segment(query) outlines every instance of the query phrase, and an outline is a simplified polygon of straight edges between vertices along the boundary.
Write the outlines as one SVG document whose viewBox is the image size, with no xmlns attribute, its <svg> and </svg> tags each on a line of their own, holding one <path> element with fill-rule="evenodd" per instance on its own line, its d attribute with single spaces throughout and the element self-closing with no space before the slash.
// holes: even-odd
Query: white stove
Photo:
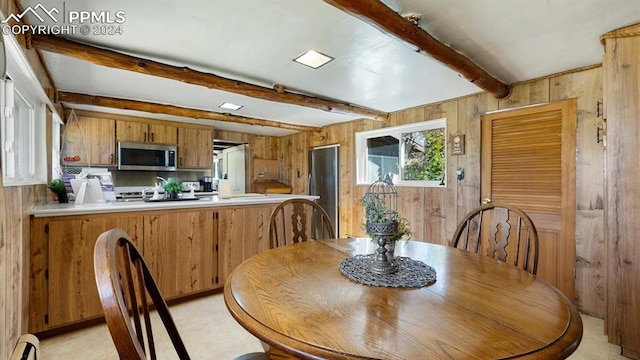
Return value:
<svg viewBox="0 0 640 360">
<path fill-rule="evenodd" d="M 147 189 L 146 191 L 149 196 L 153 193 L 153 186 L 131 186 L 129 187 L 114 187 L 114 191 L 117 199 L 138 199 L 142 198 L 142 190 Z M 201 196 L 206 196 L 217 195 L 217 191 L 211 192 L 206 192 L 195 190 L 196 195 Z M 182 192 L 187 192 L 186 188 Z"/>
<path fill-rule="evenodd" d="M 151 189 L 154 187 L 135 186 L 131 186 L 133 187 L 114 187 L 116 198 L 120 198 L 124 199 L 129 198 L 141 198 L 143 189 Z M 146 190 L 149 191 L 153 191 L 151 190 Z"/>
</svg>

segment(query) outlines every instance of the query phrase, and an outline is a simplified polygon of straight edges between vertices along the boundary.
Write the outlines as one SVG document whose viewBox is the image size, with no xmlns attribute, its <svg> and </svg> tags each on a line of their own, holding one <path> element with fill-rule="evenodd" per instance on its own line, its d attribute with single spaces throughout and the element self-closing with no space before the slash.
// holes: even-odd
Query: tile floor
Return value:
<svg viewBox="0 0 640 360">
<path fill-rule="evenodd" d="M 172 306 L 171 311 L 188 350 L 193 359 L 231 359 L 245 353 L 263 350 L 259 341 L 236 323 L 225 307 L 221 293 Z M 117 360 L 118 357 L 105 324 L 92 327 L 41 340 L 41 359 Z M 584 330 L 582 341 L 578 349 L 569 359 L 574 360 L 605 360 L 628 359 L 620 355 L 620 347 L 607 343 L 606 337 L 603 333 L 603 319 L 582 315 Z M 171 349 L 171 344 L 167 341 L 159 341 L 159 353 L 163 355 L 162 347 L 165 346 Z"/>
</svg>

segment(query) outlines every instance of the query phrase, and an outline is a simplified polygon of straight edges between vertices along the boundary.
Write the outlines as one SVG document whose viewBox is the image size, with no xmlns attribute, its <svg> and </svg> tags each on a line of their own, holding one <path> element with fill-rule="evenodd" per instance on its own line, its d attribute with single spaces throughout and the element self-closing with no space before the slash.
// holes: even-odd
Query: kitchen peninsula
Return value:
<svg viewBox="0 0 640 360">
<path fill-rule="evenodd" d="M 97 238 L 102 232 L 118 226 L 128 233 L 143 254 L 164 297 L 170 300 L 209 292 L 223 287 L 226 276 L 237 266 L 250 257 L 269 248 L 268 225 L 271 212 L 282 201 L 293 198 L 317 199 L 317 196 L 270 194 L 248 194 L 244 196 L 220 199 L 216 196 L 190 201 L 167 201 L 159 202 L 125 201 L 91 204 L 51 204 L 33 208 L 31 214 L 30 280 L 32 285 L 29 291 L 29 331 L 43 335 L 60 328 L 100 320 L 102 311 L 94 279 L 93 262 L 93 247 Z"/>
</svg>

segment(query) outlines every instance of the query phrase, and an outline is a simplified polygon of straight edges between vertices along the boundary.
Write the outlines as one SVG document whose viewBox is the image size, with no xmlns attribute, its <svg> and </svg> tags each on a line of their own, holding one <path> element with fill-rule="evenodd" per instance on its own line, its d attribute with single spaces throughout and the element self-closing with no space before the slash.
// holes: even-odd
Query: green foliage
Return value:
<svg viewBox="0 0 640 360">
<path fill-rule="evenodd" d="M 64 183 L 61 179 L 53 179 L 47 186 L 53 193 L 57 194 L 66 193 L 66 189 Z"/>
<path fill-rule="evenodd" d="M 444 129 L 435 129 L 422 132 L 412 133 L 403 139 L 405 146 L 405 151 L 404 180 L 423 180 L 434 181 L 441 180 L 445 169 L 445 157 L 446 153 Z M 415 145 L 420 143 L 420 146 Z"/>
<path fill-rule="evenodd" d="M 387 238 L 388 241 L 393 241 L 402 239 L 404 237 L 410 239 L 412 235 L 411 224 L 409 220 L 403 217 L 399 216 L 398 212 L 388 209 L 383 199 L 371 193 L 365 193 L 361 200 L 365 210 L 365 222 L 360 224 L 362 228 L 366 230 L 366 222 L 376 223 L 383 223 L 397 221 L 398 225 L 398 231 L 393 235 Z M 371 235 L 372 241 L 377 241 L 378 237 L 377 235 Z"/>
<path fill-rule="evenodd" d="M 176 193 L 180 193 L 183 189 L 181 182 L 177 179 L 173 178 L 169 178 L 165 184 L 163 186 L 164 189 L 167 194 Z"/>
<path fill-rule="evenodd" d="M 369 193 L 365 193 L 361 200 L 362 203 L 365 209 L 365 217 L 368 222 L 380 223 L 389 222 L 397 219 L 397 211 L 393 211 L 387 208 L 385 203 L 383 199 L 379 197 L 375 194 Z"/>
<path fill-rule="evenodd" d="M 403 217 L 399 217 L 398 220 L 398 231 L 394 237 L 390 240 L 398 240 L 403 238 L 404 236 L 408 240 L 412 238 L 412 233 L 411 224 L 409 220 Z"/>
</svg>

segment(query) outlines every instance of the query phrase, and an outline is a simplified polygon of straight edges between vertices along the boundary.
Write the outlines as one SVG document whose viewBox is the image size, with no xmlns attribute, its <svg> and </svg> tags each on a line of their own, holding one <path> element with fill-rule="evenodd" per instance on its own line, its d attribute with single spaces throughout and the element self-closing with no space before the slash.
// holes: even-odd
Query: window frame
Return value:
<svg viewBox="0 0 640 360">
<path fill-rule="evenodd" d="M 444 161 L 444 175 L 446 173 L 448 158 L 446 137 L 447 131 L 446 118 L 440 118 L 415 123 L 359 132 L 355 132 L 355 147 L 356 185 L 368 185 L 372 182 L 367 179 L 367 172 L 366 164 L 368 163 L 369 151 L 367 144 L 368 139 L 386 136 L 391 136 L 398 139 L 398 155 L 399 159 L 398 170 L 398 175 L 393 177 L 394 186 L 403 187 L 446 187 L 447 182 L 446 175 L 440 180 L 402 180 L 404 168 L 404 146 L 402 146 L 402 135 L 407 133 L 437 129 L 444 129 L 445 138 Z"/>
<path fill-rule="evenodd" d="M 57 113 L 53 112 L 51 115 L 51 174 L 52 181 L 54 179 L 60 179 L 62 176 L 62 169 L 60 160 L 61 158 L 61 144 L 62 128 L 63 122 Z"/>
<path fill-rule="evenodd" d="M 46 184 L 48 175 L 47 152 L 48 141 L 47 136 L 47 112 L 56 113 L 55 109 L 43 88 L 38 77 L 33 70 L 21 47 L 13 35 L 0 34 L 4 45 L 6 56 L 6 73 L 4 78 L 0 79 L 2 89 L 1 93 L 0 120 L 0 152 L 2 160 L 0 175 L 3 179 L 3 187 L 41 184 Z M 21 139 L 12 139 L 16 142 L 21 142 L 19 146 L 25 146 L 22 142 L 27 140 L 30 151 L 29 160 L 19 160 L 29 162 L 25 164 L 13 165 L 11 172 L 7 168 L 8 164 L 5 160 L 5 135 L 3 131 L 6 121 L 5 117 L 9 111 L 7 102 L 19 95 L 31 108 L 33 119 L 30 130 L 20 134 Z M 29 168 L 28 173 L 17 174 L 12 170 L 20 168 Z M 7 97 L 7 90 L 12 91 L 11 96 Z M 6 82 L 12 82 L 8 87 Z"/>
</svg>

